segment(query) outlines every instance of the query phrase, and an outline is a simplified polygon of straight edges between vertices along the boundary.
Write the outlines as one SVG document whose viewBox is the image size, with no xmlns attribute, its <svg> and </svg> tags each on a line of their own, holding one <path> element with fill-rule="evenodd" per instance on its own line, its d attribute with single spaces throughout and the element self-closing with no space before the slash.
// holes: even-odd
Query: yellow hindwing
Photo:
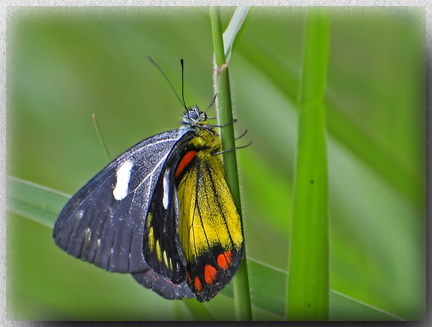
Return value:
<svg viewBox="0 0 432 327">
<path fill-rule="evenodd" d="M 180 212 L 180 221 L 179 226 L 180 240 L 183 246 L 186 259 L 190 262 L 207 251 L 214 246 L 219 245 L 226 250 L 233 249 L 240 249 L 243 241 L 240 218 L 225 180 L 223 167 L 220 156 L 211 155 L 209 151 L 205 150 L 197 152 L 194 163 L 182 177 L 178 187 L 178 193 Z"/>
</svg>

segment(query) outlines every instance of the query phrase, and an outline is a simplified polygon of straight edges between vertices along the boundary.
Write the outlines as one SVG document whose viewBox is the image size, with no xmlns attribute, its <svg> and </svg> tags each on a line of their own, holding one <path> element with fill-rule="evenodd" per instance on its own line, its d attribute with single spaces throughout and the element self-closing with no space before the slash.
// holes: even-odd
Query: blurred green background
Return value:
<svg viewBox="0 0 432 327">
<path fill-rule="evenodd" d="M 331 8 L 331 44 L 328 74 L 327 109 L 331 239 L 331 320 L 350 320 L 423 319 L 425 310 L 425 17 L 420 9 L 394 8 Z M 108 163 L 93 126 L 91 115 L 96 113 L 103 137 L 113 157 L 144 138 L 179 126 L 182 107 L 162 76 L 146 58 L 149 54 L 164 70 L 179 91 L 181 78 L 179 58 L 185 59 L 185 103 L 206 108 L 213 96 L 212 68 L 213 52 L 208 8 L 175 7 L 93 8 L 35 8 L 10 8 L 7 34 L 8 174 L 71 195 Z M 253 140 L 253 146 L 238 151 L 254 320 L 283 319 L 283 307 L 275 299 L 283 300 L 288 257 L 293 172 L 296 152 L 297 100 L 302 61 L 306 8 L 257 8 L 252 8 L 234 48 L 229 68 L 238 134 L 249 131 L 239 145 Z M 23 320 L 159 320 L 192 319 L 182 301 L 169 301 L 138 285 L 130 276 L 110 273 L 69 256 L 54 245 L 50 229 L 21 215 L 9 212 L 7 224 L 7 300 L 10 319 Z M 206 305 L 216 320 L 235 319 L 230 287 Z M 224 27 L 236 8 L 225 7 L 222 11 Z"/>
</svg>

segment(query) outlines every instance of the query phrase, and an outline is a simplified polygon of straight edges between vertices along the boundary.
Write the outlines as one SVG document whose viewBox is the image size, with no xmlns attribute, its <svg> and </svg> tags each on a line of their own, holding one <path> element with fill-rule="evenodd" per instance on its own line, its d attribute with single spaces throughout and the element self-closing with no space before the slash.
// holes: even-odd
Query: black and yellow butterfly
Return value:
<svg viewBox="0 0 432 327">
<path fill-rule="evenodd" d="M 235 273 L 243 258 L 244 246 L 240 218 L 226 183 L 220 154 L 222 150 L 220 138 L 212 125 L 207 124 L 207 115 L 196 106 L 189 108 L 185 107 L 182 127 L 152 136 L 131 147 L 102 170 L 74 195 L 61 212 L 54 227 L 53 236 L 56 244 L 68 253 L 112 272 L 129 273 L 141 284 L 168 299 L 177 299 L 194 296 L 201 302 L 210 300 L 227 285 Z"/>
</svg>

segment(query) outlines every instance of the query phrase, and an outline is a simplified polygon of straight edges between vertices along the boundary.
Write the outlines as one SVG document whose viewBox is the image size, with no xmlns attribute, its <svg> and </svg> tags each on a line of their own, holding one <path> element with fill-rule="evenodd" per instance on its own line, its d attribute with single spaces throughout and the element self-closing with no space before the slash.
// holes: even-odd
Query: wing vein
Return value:
<svg viewBox="0 0 432 327">
<path fill-rule="evenodd" d="M 215 199 L 218 206 L 222 214 L 223 221 L 226 228 L 227 232 L 232 244 L 234 245 L 234 242 L 231 235 L 227 222 L 225 212 L 223 209 L 223 207 L 218 197 L 216 196 L 215 195 Z M 220 184 L 222 185 L 227 182 L 226 181 L 221 179 L 219 175 L 217 174 L 213 174 L 220 180 Z M 212 184 L 212 187 L 215 192 L 214 194 L 216 194 L 216 188 L 213 180 L 211 178 L 210 180 Z M 209 173 L 211 168 L 208 166 L 206 167 Z M 228 192 L 229 196 L 231 196 L 229 189 L 225 190 Z"/>
</svg>

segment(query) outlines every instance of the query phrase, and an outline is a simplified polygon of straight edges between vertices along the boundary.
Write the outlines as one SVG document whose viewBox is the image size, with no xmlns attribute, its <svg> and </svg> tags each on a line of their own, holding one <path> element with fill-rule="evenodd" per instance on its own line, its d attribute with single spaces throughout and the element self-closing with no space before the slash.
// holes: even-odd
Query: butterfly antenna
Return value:
<svg viewBox="0 0 432 327">
<path fill-rule="evenodd" d="M 164 72 L 158 64 L 156 64 L 150 56 L 147 56 L 148 60 L 159 70 L 167 81 L 178 99 L 184 108 L 187 109 L 186 104 L 185 106 L 184 100 L 182 101 L 179 96 L 174 87 Z M 183 88 L 183 81 L 182 83 L 182 90 Z M 183 72 L 182 74 L 182 80 L 183 78 Z"/>
<path fill-rule="evenodd" d="M 181 75 L 182 79 L 182 95 L 183 105 L 186 109 L 187 108 L 186 103 L 184 97 L 184 60 L 182 59 L 180 60 L 182 71 Z"/>
</svg>

